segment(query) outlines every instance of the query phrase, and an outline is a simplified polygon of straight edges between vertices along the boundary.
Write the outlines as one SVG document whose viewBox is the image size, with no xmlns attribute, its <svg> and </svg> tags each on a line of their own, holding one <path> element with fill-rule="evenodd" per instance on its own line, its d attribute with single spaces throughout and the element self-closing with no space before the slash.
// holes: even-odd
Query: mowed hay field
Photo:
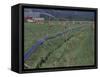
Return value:
<svg viewBox="0 0 100 77">
<path fill-rule="evenodd" d="M 26 69 L 44 68 L 61 67 L 79 66 L 93 65 L 94 63 L 94 26 L 93 21 L 64 21 L 61 23 L 58 22 L 60 21 L 54 21 L 50 23 L 38 24 L 31 23 L 25 22 L 24 25 L 24 52 L 27 52 L 29 48 L 30 48 L 35 44 L 37 40 L 44 38 L 46 36 L 50 37 L 51 36 L 56 34 L 57 33 L 62 32 L 68 30 L 67 32 L 57 37 L 46 41 L 41 45 L 37 48 L 36 52 L 32 54 L 29 58 L 29 59 L 24 62 L 25 68 Z"/>
</svg>

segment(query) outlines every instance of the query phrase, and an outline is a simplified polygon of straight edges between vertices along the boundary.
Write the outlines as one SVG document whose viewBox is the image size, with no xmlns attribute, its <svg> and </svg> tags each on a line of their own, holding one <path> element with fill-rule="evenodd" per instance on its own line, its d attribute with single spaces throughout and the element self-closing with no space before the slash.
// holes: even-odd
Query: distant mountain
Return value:
<svg viewBox="0 0 100 77">
<path fill-rule="evenodd" d="M 28 16 L 37 17 L 43 17 L 47 19 L 49 18 L 56 19 L 54 18 L 62 19 L 62 18 L 70 20 L 94 20 L 94 12 L 90 12 L 80 11 L 75 11 L 61 10 L 47 9 L 25 9 L 24 12 L 24 16 Z"/>
</svg>

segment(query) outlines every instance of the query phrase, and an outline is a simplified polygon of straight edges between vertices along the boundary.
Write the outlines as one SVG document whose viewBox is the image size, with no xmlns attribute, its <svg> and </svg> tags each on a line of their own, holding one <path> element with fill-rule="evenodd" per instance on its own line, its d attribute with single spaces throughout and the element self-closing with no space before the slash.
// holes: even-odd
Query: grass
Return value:
<svg viewBox="0 0 100 77">
<path fill-rule="evenodd" d="M 24 29 L 25 33 L 24 38 L 24 52 L 28 52 L 26 51 L 38 40 L 42 38 L 47 35 L 50 36 L 58 32 L 61 32 L 67 29 L 69 29 L 77 27 L 82 26 L 82 28 L 68 31 L 68 32 L 63 35 L 47 41 L 37 49 L 36 53 L 32 54 L 27 61 L 23 62 L 26 64 L 32 69 L 37 68 L 42 68 L 59 67 L 63 67 L 78 66 L 93 65 L 94 63 L 94 33 L 92 21 L 77 21 L 74 23 L 73 23 L 70 21 L 63 25 L 64 24 L 59 24 L 58 22 L 54 22 L 56 23 L 52 25 L 46 24 L 48 23 L 42 24 L 24 23 Z M 82 23 L 77 23 L 77 22 L 81 22 Z"/>
</svg>

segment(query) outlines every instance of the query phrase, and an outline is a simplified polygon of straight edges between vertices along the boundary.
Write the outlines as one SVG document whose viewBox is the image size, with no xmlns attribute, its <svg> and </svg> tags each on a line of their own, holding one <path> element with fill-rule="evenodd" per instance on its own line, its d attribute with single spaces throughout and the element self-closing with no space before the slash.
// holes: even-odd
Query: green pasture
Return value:
<svg viewBox="0 0 100 77">
<path fill-rule="evenodd" d="M 36 43 L 36 41 L 45 37 L 46 36 L 50 36 L 54 35 L 59 32 L 62 32 L 66 30 L 69 30 L 69 31 L 60 36 L 57 37 L 49 40 L 45 41 L 43 45 L 39 46 L 35 53 L 32 54 L 29 58 L 29 59 L 24 62 L 25 67 L 26 69 L 31 68 L 29 69 L 42 68 L 63 67 L 78 66 L 93 65 L 94 63 L 94 32 L 93 25 L 92 21 L 76 21 L 72 22 L 72 21 L 60 23 L 56 21 L 52 23 L 37 24 L 25 22 L 24 25 L 24 52 L 27 52 L 30 47 L 32 47 L 32 45 Z M 75 28 L 76 29 L 72 30 L 71 29 Z M 77 27 L 81 27 L 82 28 L 77 28 Z"/>
</svg>

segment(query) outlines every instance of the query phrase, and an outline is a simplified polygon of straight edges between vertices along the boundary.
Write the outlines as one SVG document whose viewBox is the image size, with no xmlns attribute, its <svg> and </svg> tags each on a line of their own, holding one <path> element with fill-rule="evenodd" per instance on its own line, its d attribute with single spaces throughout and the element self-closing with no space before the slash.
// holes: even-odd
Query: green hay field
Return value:
<svg viewBox="0 0 100 77">
<path fill-rule="evenodd" d="M 40 39 L 45 37 L 46 35 L 49 36 L 55 35 L 55 33 L 62 32 L 69 29 L 69 31 L 68 32 L 63 34 L 63 35 L 57 37 L 46 41 L 40 46 L 38 48 L 35 53 L 32 54 L 29 58 L 29 59 L 24 62 L 25 68 L 26 69 L 44 68 L 61 67 L 79 66 L 83 66 L 92 65 L 94 64 L 94 29 L 93 27 L 94 25 L 92 21 L 71 21 L 60 23 L 56 21 L 54 22 L 51 23 L 53 24 L 48 23 L 42 24 L 37 24 L 25 22 L 24 25 L 24 52 L 27 52 L 30 47 L 32 47 L 32 45 L 36 43 L 36 41 Z M 70 30 L 73 28 L 75 28 L 74 30 Z M 77 28 L 77 27 L 81 27 L 82 28 Z"/>
</svg>

